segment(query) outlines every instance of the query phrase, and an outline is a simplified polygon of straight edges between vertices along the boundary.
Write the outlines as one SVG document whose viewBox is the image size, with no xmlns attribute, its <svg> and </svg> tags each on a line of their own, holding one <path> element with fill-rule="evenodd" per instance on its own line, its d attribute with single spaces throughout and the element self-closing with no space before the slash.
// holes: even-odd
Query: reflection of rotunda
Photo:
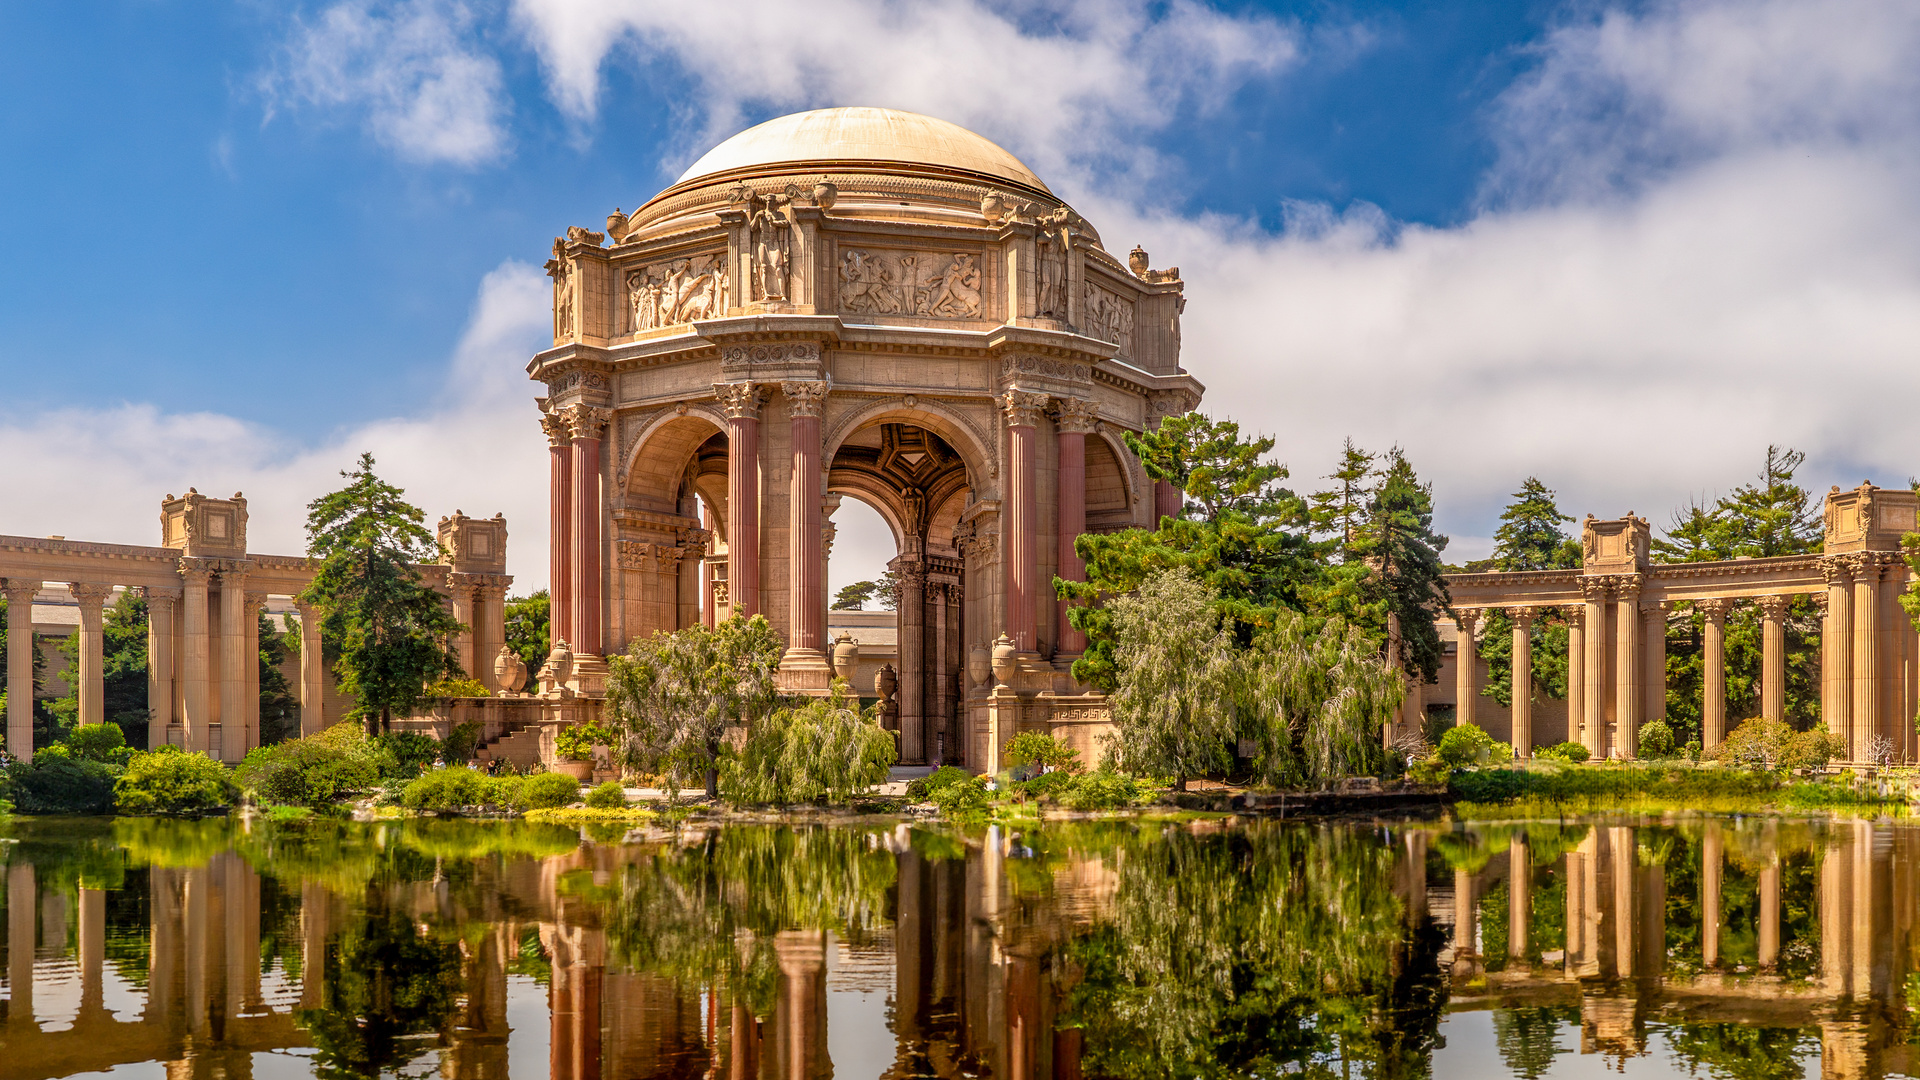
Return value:
<svg viewBox="0 0 1920 1080">
<path fill-rule="evenodd" d="M 737 613 L 763 613 L 788 642 L 781 680 L 793 690 L 821 692 L 830 682 L 824 581 L 831 511 L 848 495 L 875 506 L 898 540 L 901 760 L 947 759 L 989 768 L 1015 730 L 1051 727 L 1096 760 L 1105 707 L 1067 674 L 1084 642 L 1065 623 L 1050 581 L 1080 573 L 1071 545 L 1077 534 L 1149 525 L 1177 494 L 1156 490 L 1120 437 L 1196 406 L 1201 386 L 1179 368 L 1179 272 L 1150 270 L 1140 250 L 1124 263 L 1105 250 L 1097 233 L 1011 154 L 971 132 L 929 117 L 882 109 L 844 107 L 778 118 L 725 140 L 630 217 L 615 213 L 605 234 L 574 228 L 553 247 L 554 347 L 533 358 L 552 455 L 554 635 L 573 644 L 575 690 L 596 694 L 602 657 L 643 636 Z M 1002 633 L 1017 655 L 991 662 Z"/>
</svg>

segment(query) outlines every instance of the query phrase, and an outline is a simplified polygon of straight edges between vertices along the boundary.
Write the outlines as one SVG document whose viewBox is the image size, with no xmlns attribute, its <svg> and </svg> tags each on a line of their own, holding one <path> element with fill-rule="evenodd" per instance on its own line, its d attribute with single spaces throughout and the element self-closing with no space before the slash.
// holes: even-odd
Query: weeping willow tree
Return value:
<svg viewBox="0 0 1920 1080">
<path fill-rule="evenodd" d="M 1242 647 L 1234 627 L 1220 612 L 1217 593 L 1182 567 L 1151 575 L 1137 591 L 1108 602 L 1116 677 L 1111 701 L 1120 767 L 1139 774 L 1175 776 L 1183 789 L 1186 778 L 1231 769 L 1241 744 L 1251 744 L 1254 776 L 1265 784 L 1318 784 L 1374 770 L 1381 762 L 1376 732 L 1400 702 L 1404 684 L 1364 634 L 1339 619 L 1313 620 L 1286 609 L 1275 609 Z"/>
<path fill-rule="evenodd" d="M 727 727 L 742 723 L 752 730 L 770 714 L 780 698 L 774 679 L 783 650 L 782 643 L 763 616 L 731 618 L 715 627 L 696 626 L 634 642 L 626 655 L 610 659 L 606 714 L 621 734 L 617 755 L 621 766 L 635 771 L 664 773 L 675 793 L 688 778 L 704 774 L 707 797 L 717 799 L 719 761 Z"/>
<path fill-rule="evenodd" d="M 728 761 L 723 771 L 726 798 L 736 803 L 768 803 L 841 802 L 886 780 L 897 755 L 893 734 L 880 726 L 876 706 L 864 714 L 843 680 L 835 679 L 829 699 L 813 699 L 776 711 L 750 734 L 742 756 Z"/>
</svg>

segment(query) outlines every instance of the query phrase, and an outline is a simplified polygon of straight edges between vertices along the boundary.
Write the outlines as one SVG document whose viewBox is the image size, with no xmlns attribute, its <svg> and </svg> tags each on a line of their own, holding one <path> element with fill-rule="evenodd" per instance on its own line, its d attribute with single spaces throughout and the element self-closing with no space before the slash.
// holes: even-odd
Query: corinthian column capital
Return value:
<svg viewBox="0 0 1920 1080">
<path fill-rule="evenodd" d="M 87 583 L 70 583 L 68 587 L 70 593 L 83 608 L 91 606 L 98 607 L 112 594 L 113 586 L 109 584 Z"/>
<path fill-rule="evenodd" d="M 758 419 L 764 399 L 764 390 L 761 385 L 749 381 L 713 383 L 715 397 L 720 401 L 723 412 L 728 419 Z"/>
<path fill-rule="evenodd" d="M 1529 629 L 1540 610 L 1532 607 L 1509 607 L 1504 612 L 1516 628 L 1523 630 Z"/>
<path fill-rule="evenodd" d="M 1008 389 L 1000 395 L 1000 401 L 1009 426 L 1035 426 L 1050 400 L 1048 394 L 1017 389 Z"/>
<path fill-rule="evenodd" d="M 820 417 L 825 399 L 831 388 L 831 378 L 818 381 L 783 381 L 780 385 L 787 402 L 790 417 Z"/>
<path fill-rule="evenodd" d="M 1064 397 L 1056 399 L 1056 426 L 1061 433 L 1087 433 L 1093 430 L 1098 418 L 1097 407 L 1093 401 L 1081 398 Z"/>
<path fill-rule="evenodd" d="M 566 447 L 571 441 L 570 427 L 565 417 L 557 409 L 543 414 L 540 419 L 541 426 L 549 441 L 550 447 Z"/>
<path fill-rule="evenodd" d="M 611 413 L 608 409 L 577 403 L 556 407 L 552 412 L 559 415 L 570 439 L 598 439 L 605 430 L 611 418 Z"/>
<path fill-rule="evenodd" d="M 1757 598 L 1757 605 L 1765 618 L 1772 620 L 1779 620 L 1785 616 L 1791 597 L 1787 595 L 1768 595 Z"/>
<path fill-rule="evenodd" d="M 1712 598 L 1695 601 L 1694 605 L 1709 622 L 1716 623 L 1722 622 L 1733 605 L 1733 601 L 1725 598 Z"/>
</svg>

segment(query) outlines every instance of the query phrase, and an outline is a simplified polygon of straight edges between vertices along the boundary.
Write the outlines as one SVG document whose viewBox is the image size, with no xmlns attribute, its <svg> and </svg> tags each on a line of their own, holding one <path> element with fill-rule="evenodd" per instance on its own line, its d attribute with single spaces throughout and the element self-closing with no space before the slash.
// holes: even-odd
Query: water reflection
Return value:
<svg viewBox="0 0 1920 1080">
<path fill-rule="evenodd" d="M 999 1077 L 1319 1075 L 1405 1077 L 1475 1073 L 1537 1078 L 1588 1055 L 1623 1073 L 1695 1070 L 1726 1077 L 1875 1077 L 1909 1071 L 1919 979 L 1914 933 L 1920 828 L 1862 821 L 1691 817 L 1455 827 L 1429 824 L 1081 823 L 1013 833 L 882 826 L 692 828 L 589 840 L 561 827 L 463 822 L 12 821 L 6 825 L 6 987 L 0 1077 L 59 1077 L 138 1065 L 165 1076 L 726 1077 Z"/>
</svg>

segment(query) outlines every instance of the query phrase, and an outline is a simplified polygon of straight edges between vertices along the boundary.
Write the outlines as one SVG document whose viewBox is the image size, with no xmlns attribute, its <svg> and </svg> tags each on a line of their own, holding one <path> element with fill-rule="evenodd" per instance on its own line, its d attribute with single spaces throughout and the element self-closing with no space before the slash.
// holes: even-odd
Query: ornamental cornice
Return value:
<svg viewBox="0 0 1920 1080">
<path fill-rule="evenodd" d="M 87 556 L 95 558 L 134 561 L 150 561 L 172 563 L 180 553 L 177 548 L 110 544 L 90 542 L 13 536 L 0 536 L 0 550 L 45 555 Z"/>
<path fill-rule="evenodd" d="M 998 363 L 997 377 L 1003 383 L 1035 378 L 1081 383 L 1091 383 L 1091 366 L 1082 359 L 1066 359 L 1027 353 L 1000 356 Z"/>
<path fill-rule="evenodd" d="M 253 559 L 239 559 L 207 557 L 180 556 L 178 562 L 181 573 L 194 572 L 218 573 L 224 577 L 230 575 L 241 578 L 256 565 Z M 302 560 L 303 568 L 306 560 Z"/>
<path fill-rule="evenodd" d="M 650 528 L 660 531 L 700 531 L 699 520 L 693 517 L 628 508 L 616 508 L 609 512 L 616 523 L 624 526 Z"/>
<path fill-rule="evenodd" d="M 821 342 L 814 339 L 804 340 L 789 340 L 749 343 L 729 343 L 721 346 L 721 365 L 727 368 L 766 366 L 817 366 L 821 363 L 823 354 Z"/>
</svg>

